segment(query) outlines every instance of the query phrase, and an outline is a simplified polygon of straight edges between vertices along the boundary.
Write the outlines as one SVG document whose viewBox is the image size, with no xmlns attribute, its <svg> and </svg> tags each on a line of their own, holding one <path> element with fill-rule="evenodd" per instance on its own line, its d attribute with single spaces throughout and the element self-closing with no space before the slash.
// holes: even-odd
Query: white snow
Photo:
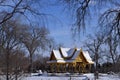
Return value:
<svg viewBox="0 0 120 80">
<path fill-rule="evenodd" d="M 74 48 L 60 48 L 61 51 L 63 56 L 66 57 L 71 57 L 73 54 L 75 50 Z"/>
<path fill-rule="evenodd" d="M 24 80 L 87 80 L 87 77 L 85 76 L 78 77 L 70 76 L 66 76 L 68 77 L 64 76 L 58 76 L 60 77 L 56 76 L 35 76 L 31 77 L 28 77 Z"/>
<path fill-rule="evenodd" d="M 47 63 L 57 63 L 55 62 L 60 63 L 66 63 L 66 62 L 70 63 L 74 61 L 75 60 L 53 60 L 51 61 L 47 61 Z"/>
<path fill-rule="evenodd" d="M 87 79 L 91 80 L 95 80 L 94 78 L 94 74 L 92 73 L 88 73 L 86 74 L 80 75 L 78 75 L 74 76 L 76 75 L 72 76 L 37 76 L 27 77 L 22 80 L 89 80 Z M 96 80 L 119 80 L 120 80 L 120 77 L 117 75 L 112 75 L 104 74 L 100 74 L 99 77 L 100 78 Z"/>
<path fill-rule="evenodd" d="M 94 63 L 91 58 L 88 52 L 89 51 L 83 51 L 83 55 L 89 63 Z"/>
<path fill-rule="evenodd" d="M 62 48 L 61 46 L 60 51 L 59 50 L 53 50 L 53 53 L 56 59 L 56 60 L 47 61 L 47 63 L 55 63 L 58 62 L 59 63 L 73 62 L 76 58 L 81 53 L 81 49 L 78 49 L 78 48 Z M 83 52 L 83 55 L 85 57 L 88 63 L 90 63 L 93 64 L 94 62 L 92 60 L 89 54 L 88 51 L 82 51 Z M 71 59 L 65 60 L 64 58 L 69 58 L 69 57 L 72 57 Z M 62 51 L 60 52 L 60 51 Z"/>
<path fill-rule="evenodd" d="M 87 79 L 91 80 L 95 80 L 94 78 L 94 74 L 93 73 L 89 73 L 78 75 L 80 74 L 76 74 L 69 76 L 64 74 L 68 74 L 66 73 L 52 73 L 57 75 L 53 75 L 51 76 L 46 74 L 45 76 L 44 74 L 40 76 L 31 76 L 29 75 L 25 77 L 25 75 L 23 78 L 23 76 L 19 79 L 22 80 L 89 80 Z M 96 80 L 119 80 L 120 80 L 120 75 L 118 74 L 110 75 L 112 74 L 103 74 L 99 73 L 99 79 Z M 5 75 L 0 75 L 0 80 L 6 80 Z M 32 73 L 32 75 L 36 75 L 36 73 Z"/>
<path fill-rule="evenodd" d="M 73 56 L 72 59 L 74 59 L 80 54 L 80 50 L 77 50 Z"/>
<path fill-rule="evenodd" d="M 21 80 L 89 80 L 87 79 L 92 80 L 94 80 L 94 74 L 92 73 L 88 73 L 86 74 L 78 75 L 78 74 L 71 76 L 73 75 L 69 76 L 64 76 L 66 75 L 62 76 L 37 76 L 27 77 Z M 103 74 L 99 74 L 99 79 L 96 80 L 120 80 L 120 77 L 117 75 L 113 75 Z M 59 72 L 59 74 L 60 74 L 60 73 Z"/>
<path fill-rule="evenodd" d="M 56 59 L 59 60 L 63 60 L 63 59 L 59 51 L 60 50 L 53 50 L 53 52 L 55 56 Z"/>
<path fill-rule="evenodd" d="M 54 63 L 59 62 L 57 63 L 61 62 L 60 63 L 73 62 L 73 60 L 64 60 L 64 57 L 63 59 L 59 50 L 53 50 L 53 55 L 54 53 L 56 59 L 57 60 L 47 61 L 47 63 Z M 71 49 L 70 48 L 70 50 L 71 50 Z"/>
</svg>

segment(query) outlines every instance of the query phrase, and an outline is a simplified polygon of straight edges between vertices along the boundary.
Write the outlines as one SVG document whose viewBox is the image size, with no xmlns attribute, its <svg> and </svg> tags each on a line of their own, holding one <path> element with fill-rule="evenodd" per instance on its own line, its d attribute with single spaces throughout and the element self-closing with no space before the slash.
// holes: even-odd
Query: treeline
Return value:
<svg viewBox="0 0 120 80">
<path fill-rule="evenodd" d="M 74 18 L 73 20 L 74 24 L 72 28 L 73 33 L 73 37 L 78 38 L 79 38 L 83 31 L 84 34 L 84 30 L 87 29 L 87 32 L 91 34 L 86 36 L 88 37 L 87 39 L 83 39 L 84 41 L 80 42 L 85 46 L 81 46 L 85 48 L 82 49 L 88 50 L 91 55 L 93 60 L 94 60 L 95 64 L 95 71 L 98 72 L 99 68 L 98 66 L 99 64 L 108 63 L 108 62 L 111 63 L 113 68 L 109 69 L 116 72 L 118 70 L 119 72 L 119 68 L 120 54 L 120 11 L 119 6 L 120 8 L 120 2 L 119 4 L 118 0 L 103 0 L 105 1 L 99 0 L 94 1 L 90 0 L 59 0 L 65 5 L 69 5 L 64 7 L 68 8 L 72 13 Z M 104 67 L 100 69 L 102 69 L 106 66 L 101 66 Z M 92 25 L 88 24 L 91 23 Z M 116 67 L 117 65 L 118 67 Z M 95 24 L 97 25 L 94 25 Z M 97 27 L 94 27 L 95 26 Z"/>
<path fill-rule="evenodd" d="M 42 51 L 51 49 L 50 48 L 49 45 L 51 45 L 53 42 L 52 38 L 49 37 L 49 32 L 47 28 L 43 27 L 35 26 L 31 26 L 33 27 L 23 24 L 16 20 L 11 20 L 7 21 L 3 24 L 0 27 L 0 74 L 6 75 L 6 80 L 12 79 L 14 75 L 17 80 L 17 78 L 19 73 L 23 72 L 29 72 L 29 73 L 33 72 L 33 62 L 36 63 L 36 61 L 34 61 L 33 57 L 35 54 L 36 53 L 42 54 Z"/>
<path fill-rule="evenodd" d="M 91 71 L 97 72 L 95 71 L 100 72 L 110 72 L 108 71 L 116 72 L 120 72 L 119 68 L 120 64 L 120 35 L 118 34 L 114 34 L 114 32 L 112 32 L 108 34 L 107 32 L 103 32 L 102 29 L 99 31 L 94 35 L 89 35 L 87 39 L 85 40 L 84 45 L 84 49 L 88 50 L 92 58 L 95 63 L 94 64 L 93 70 Z"/>
<path fill-rule="evenodd" d="M 26 56 L 26 53 L 25 53 L 21 51 L 17 50 L 17 51 L 10 54 L 9 59 L 9 73 L 11 76 L 12 78 L 13 75 L 17 75 L 19 78 L 19 76 L 24 74 L 25 73 L 30 73 L 31 72 L 30 68 L 31 69 L 30 67 L 29 56 Z M 48 71 L 49 69 L 48 64 L 45 62 L 48 61 L 49 58 L 47 57 L 43 57 L 42 55 L 38 54 L 33 57 L 37 59 L 34 59 L 32 65 L 33 63 L 33 72 L 36 72 L 40 70 L 44 71 Z M 4 54 L 0 54 L 0 75 L 5 75 L 6 73 L 6 68 L 5 55 Z"/>
<path fill-rule="evenodd" d="M 119 73 L 120 71 L 120 67 L 119 69 L 120 65 L 120 61 L 118 62 L 115 64 L 114 64 L 111 62 L 105 62 L 101 64 L 98 64 L 97 68 L 98 67 L 97 71 L 100 73 L 106 73 L 110 74 Z M 93 72 L 93 74 L 96 70 L 95 65 L 92 65 L 90 73 L 91 72 Z"/>
</svg>

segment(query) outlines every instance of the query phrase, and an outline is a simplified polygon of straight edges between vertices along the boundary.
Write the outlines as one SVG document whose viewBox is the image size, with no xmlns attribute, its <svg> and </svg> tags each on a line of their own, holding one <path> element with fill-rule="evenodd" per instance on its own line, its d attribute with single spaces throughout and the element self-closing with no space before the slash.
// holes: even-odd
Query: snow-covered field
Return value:
<svg viewBox="0 0 120 80">
<path fill-rule="evenodd" d="M 33 76 L 24 78 L 23 80 L 94 80 L 94 74 L 92 73 L 87 73 L 89 74 L 84 74 L 80 75 L 76 74 L 78 75 L 64 76 L 65 75 L 59 76 L 61 75 L 54 76 L 56 75 L 52 76 Z M 99 79 L 96 80 L 120 80 L 120 76 L 119 76 L 116 74 L 112 75 L 108 74 L 110 75 L 106 74 L 99 74 Z"/>
<path fill-rule="evenodd" d="M 81 74 L 82 75 L 77 74 L 73 74 L 71 75 L 65 73 L 59 74 L 61 73 L 52 75 L 51 74 L 49 75 L 44 74 L 46 75 L 42 75 L 32 74 L 32 76 L 24 77 L 23 77 L 19 80 L 94 80 L 94 74 L 93 73 Z M 117 74 L 99 74 L 99 79 L 96 80 L 120 80 L 120 76 Z M 1 75 L 0 78 L 0 80 L 6 80 L 4 79 L 6 78 L 3 79 Z"/>
</svg>

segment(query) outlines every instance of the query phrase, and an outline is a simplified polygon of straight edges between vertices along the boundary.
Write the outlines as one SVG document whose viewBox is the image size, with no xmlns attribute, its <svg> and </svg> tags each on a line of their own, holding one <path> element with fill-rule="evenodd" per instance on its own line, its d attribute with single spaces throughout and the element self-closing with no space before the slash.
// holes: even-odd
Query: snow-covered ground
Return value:
<svg viewBox="0 0 120 80">
<path fill-rule="evenodd" d="M 46 75 L 48 74 L 38 75 L 38 73 L 34 73 L 36 74 L 32 74 L 32 76 L 21 77 L 21 79 L 19 80 L 94 80 L 94 74 L 93 73 L 81 74 L 82 75 L 77 74 L 73 74 L 71 75 L 67 73 L 63 73 L 55 74 L 56 73 L 52 74 L 50 74 Z M 96 80 L 120 80 L 120 76 L 117 74 L 99 74 L 99 79 Z M 5 76 L 3 77 L 4 76 L 0 76 L 0 80 L 5 80 Z"/>
<path fill-rule="evenodd" d="M 89 74 L 84 74 L 80 75 L 76 74 L 77 75 L 70 75 L 72 76 L 68 75 L 70 76 L 67 75 L 67 76 L 63 74 L 62 73 L 62 77 L 60 74 L 51 76 L 45 76 L 47 75 L 41 76 L 33 76 L 24 78 L 23 80 L 94 80 L 94 74 L 92 73 L 87 73 Z M 120 76 L 119 76 L 116 74 L 112 75 L 108 74 L 110 75 L 106 74 L 99 74 L 99 79 L 96 80 L 120 80 Z"/>
<path fill-rule="evenodd" d="M 108 74 L 100 74 L 99 72 L 99 79 L 96 80 L 120 80 L 120 76 L 117 74 L 112 74 L 114 75 Z M 83 74 L 86 75 L 90 80 L 94 80 L 94 74 L 90 73 L 88 74 Z"/>
</svg>

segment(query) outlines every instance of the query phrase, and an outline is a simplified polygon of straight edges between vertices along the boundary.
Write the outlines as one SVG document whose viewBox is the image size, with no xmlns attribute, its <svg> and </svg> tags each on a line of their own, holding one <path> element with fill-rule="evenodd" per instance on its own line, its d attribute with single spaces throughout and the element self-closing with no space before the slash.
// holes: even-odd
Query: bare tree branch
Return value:
<svg viewBox="0 0 120 80">
<path fill-rule="evenodd" d="M 104 32 L 104 29 L 107 35 L 111 34 L 111 33 L 119 36 L 120 38 L 120 10 L 118 9 L 109 9 L 111 10 L 106 10 L 108 11 L 104 12 L 104 14 L 100 17 L 99 24 Z M 106 28 L 106 29 L 105 30 L 105 28 Z"/>
<path fill-rule="evenodd" d="M 13 9 L 14 10 L 10 13 L 7 13 L 4 17 L 2 21 L 0 23 L 1 24 L 5 22 L 12 17 L 13 17 L 13 16 L 16 12 L 16 10 L 18 7 L 22 2 L 22 0 L 19 0 L 19 1 Z"/>
</svg>

